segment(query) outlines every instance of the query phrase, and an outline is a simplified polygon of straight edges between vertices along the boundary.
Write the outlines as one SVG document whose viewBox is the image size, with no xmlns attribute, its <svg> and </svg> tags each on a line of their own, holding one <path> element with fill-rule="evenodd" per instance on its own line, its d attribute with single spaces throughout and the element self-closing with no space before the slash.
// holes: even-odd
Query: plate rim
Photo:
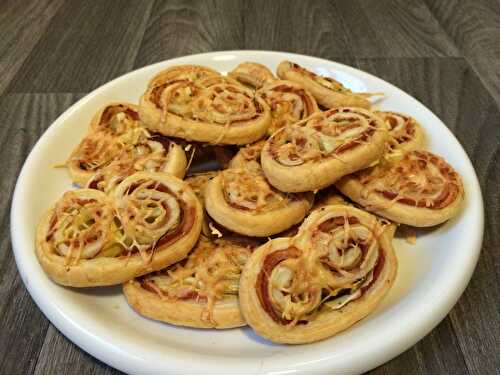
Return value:
<svg viewBox="0 0 500 375">
<path fill-rule="evenodd" d="M 458 145 L 465 156 L 466 167 L 472 171 L 473 186 L 468 186 L 468 193 L 474 192 L 478 199 L 476 217 L 479 229 L 472 240 L 474 253 L 470 256 L 472 261 L 460 275 L 461 280 L 456 282 L 458 286 L 446 295 L 446 302 L 427 306 L 425 318 L 420 317 L 418 323 L 411 326 L 405 335 L 388 338 L 384 345 L 376 344 L 365 364 L 359 369 L 368 370 L 388 361 L 406 350 L 419 341 L 443 320 L 456 303 L 469 283 L 477 263 L 482 247 L 484 228 L 484 203 L 477 174 L 468 155 L 453 133 L 428 107 L 390 82 L 369 73 L 342 63 L 318 57 L 288 52 L 259 50 L 223 50 L 175 57 L 138 68 L 101 85 L 84 96 L 59 115 L 49 126 L 31 149 L 19 173 L 12 198 L 10 221 L 11 242 L 17 267 L 26 288 L 38 307 L 49 321 L 67 338 L 89 354 L 113 367 L 123 371 L 141 372 L 143 361 L 138 357 L 131 359 L 130 353 L 124 351 L 85 330 L 61 311 L 48 304 L 43 297 L 29 282 L 21 259 L 22 245 L 21 230 L 16 230 L 21 224 L 17 209 L 23 188 L 22 183 L 26 176 L 34 154 L 39 146 L 63 125 L 66 119 L 72 116 L 75 110 L 91 99 L 97 92 L 104 91 L 118 81 L 124 80 L 143 71 L 163 67 L 167 64 L 178 64 L 178 60 L 184 59 L 209 58 L 221 54 L 234 54 L 239 58 L 247 56 L 250 60 L 252 54 L 265 55 L 278 55 L 286 59 L 307 59 L 338 66 L 360 78 L 364 76 L 380 80 L 413 100 L 428 111 L 434 121 L 438 122 Z M 297 368 L 297 372 L 314 370 L 322 373 L 331 369 L 331 357 L 315 362 L 314 368 Z M 243 370 L 247 368 L 231 362 L 231 369 Z M 184 371 L 195 371 L 195 367 L 188 364 Z M 214 357 L 202 354 L 205 360 Z M 96 340 L 101 344 L 97 349 Z"/>
</svg>

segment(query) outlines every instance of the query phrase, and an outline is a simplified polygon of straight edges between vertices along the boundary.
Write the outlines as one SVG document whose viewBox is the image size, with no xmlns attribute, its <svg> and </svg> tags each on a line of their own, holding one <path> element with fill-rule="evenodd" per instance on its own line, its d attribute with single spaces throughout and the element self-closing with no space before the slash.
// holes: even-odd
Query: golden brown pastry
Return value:
<svg viewBox="0 0 500 375">
<path fill-rule="evenodd" d="M 130 305 L 142 315 L 172 324 L 203 328 L 229 328 L 241 326 L 246 324 L 240 312 L 238 300 L 239 277 L 242 269 L 253 249 L 259 245 L 258 241 L 229 232 L 224 228 L 217 227 L 209 217 L 205 216 L 202 232 L 198 241 L 188 258 L 170 266 L 164 270 L 141 277 L 124 284 L 124 293 Z M 218 174 L 214 171 L 191 175 L 185 180 L 202 202 L 204 191 L 208 182 Z"/>
<path fill-rule="evenodd" d="M 363 209 L 360 205 L 347 201 L 345 197 L 338 190 L 334 185 L 332 185 L 320 191 L 315 195 L 314 204 L 312 210 L 317 210 L 322 208 L 326 206 L 335 205 L 345 205 L 361 209 Z M 393 238 L 397 229 L 397 225 L 393 223 L 387 219 L 376 215 L 374 215 L 391 240 Z"/>
<path fill-rule="evenodd" d="M 263 174 L 260 164 L 260 156 L 264 141 L 260 141 L 242 148 L 229 163 L 229 169 L 220 172 L 207 186 L 205 194 L 205 206 L 208 212 L 217 223 L 234 232 L 249 236 L 270 236 L 281 232 L 301 222 L 311 207 L 313 199 L 313 194 L 285 194 L 271 187 Z"/>
<path fill-rule="evenodd" d="M 100 109 L 94 116 L 90 124 L 90 131 L 103 131 L 111 133 L 112 135 L 119 136 L 130 130 L 139 127 L 139 122 L 138 107 L 134 104 L 123 102 L 115 102 L 107 105 Z"/>
<path fill-rule="evenodd" d="M 254 92 L 238 84 L 233 84 L 225 82 L 209 85 L 201 79 L 196 82 L 186 80 L 171 84 L 159 86 L 150 86 L 141 98 L 140 103 L 140 117 L 147 129 L 169 136 L 177 137 L 191 141 L 208 142 L 214 144 L 243 144 L 250 143 L 262 137 L 266 132 L 271 120 L 269 108 L 263 100 L 255 96 Z"/>
<path fill-rule="evenodd" d="M 457 214 L 464 198 L 464 189 L 459 175 L 444 159 L 427 151 L 410 151 L 400 158 L 394 158 L 389 161 L 383 161 L 376 166 L 345 177 L 337 182 L 336 186 L 344 194 L 370 211 L 396 222 L 418 227 L 432 226 L 444 222 Z"/>
<path fill-rule="evenodd" d="M 284 61 L 279 64 L 277 71 L 278 77 L 282 79 L 296 82 L 312 94 L 318 103 L 325 108 L 331 108 L 344 106 L 359 107 L 369 109 L 372 103 L 366 98 L 374 95 L 366 93 L 355 93 L 345 87 L 339 82 L 331 78 L 317 75 L 295 63 Z"/>
<path fill-rule="evenodd" d="M 242 268 L 248 259 L 256 243 L 248 240 L 238 241 L 237 237 L 223 237 L 219 239 L 210 239 L 202 235 L 197 244 L 186 260 L 177 263 L 161 271 L 147 275 L 124 284 L 123 290 L 129 304 L 141 315 L 154 319 L 177 325 L 201 328 L 213 328 L 222 329 L 242 326 L 246 324 L 240 312 L 238 298 L 239 280 Z"/>
<path fill-rule="evenodd" d="M 77 287 L 99 286 L 119 284 L 144 274 L 164 268 L 184 258 L 195 244 L 200 234 L 203 217 L 201 206 L 194 193 L 185 182 L 165 173 L 138 172 L 122 181 L 116 188 L 111 197 L 97 190 L 91 189 L 83 189 L 67 192 L 42 218 L 37 228 L 36 245 L 36 253 L 40 263 L 47 274 L 57 283 Z"/>
<path fill-rule="evenodd" d="M 261 64 L 253 62 L 245 62 L 240 64 L 234 69 L 228 73 L 229 76 L 235 79 L 241 83 L 254 89 L 258 89 L 262 87 L 267 84 L 274 82 L 276 78 L 270 70 L 265 66 Z"/>
<path fill-rule="evenodd" d="M 218 175 L 218 171 L 206 171 L 208 172 L 197 173 L 190 176 L 185 179 L 185 182 L 189 185 L 200 201 L 203 206 L 204 199 L 204 195 L 205 189 L 209 181 L 214 178 Z"/>
<path fill-rule="evenodd" d="M 255 171 L 260 172 L 261 170 L 260 158 L 262 149 L 265 144 L 265 140 L 259 141 L 241 148 L 239 150 L 235 156 L 230 160 L 228 167 L 231 168 L 241 168 Z"/>
<path fill-rule="evenodd" d="M 107 192 L 111 191 L 122 181 L 127 177 L 139 171 L 158 172 L 165 172 L 181 179 L 184 177 L 187 166 L 187 161 L 184 149 L 168 138 L 159 134 L 149 134 L 146 130 L 141 128 L 139 138 L 132 144 L 128 145 L 107 165 L 102 168 L 89 179 L 87 187 L 96 189 Z"/>
<path fill-rule="evenodd" d="M 218 223 L 231 231 L 248 236 L 263 237 L 281 232 L 301 221 L 309 211 L 312 205 L 312 194 L 285 194 L 271 187 L 265 178 L 262 172 L 245 169 L 232 168 L 220 172 L 218 176 L 211 180 L 206 187 L 205 196 L 205 207 L 210 216 Z"/>
<path fill-rule="evenodd" d="M 240 306 L 247 323 L 260 335 L 277 343 L 299 344 L 322 340 L 346 329 L 372 312 L 392 286 L 397 272 L 397 262 L 391 243 L 391 238 L 383 229 L 374 216 L 355 208 L 343 205 L 332 205 L 314 211 L 304 222 L 295 237 L 273 239 L 255 250 L 244 268 L 240 282 Z"/>
<path fill-rule="evenodd" d="M 201 79 L 197 81 L 198 84 L 203 87 L 210 87 L 217 84 L 226 84 L 244 87 L 246 87 L 243 85 L 235 79 L 231 77 L 227 76 L 219 75 L 217 76 L 212 76 Z"/>
<path fill-rule="evenodd" d="M 423 149 L 425 144 L 425 135 L 422 127 L 413 117 L 395 112 L 385 111 L 383 112 L 374 112 L 378 115 L 385 121 L 389 128 L 389 135 L 387 143 L 387 149 L 385 155 L 386 158 L 397 157 L 406 152 L 421 149 Z"/>
<path fill-rule="evenodd" d="M 204 66 L 185 64 L 187 65 L 175 65 L 161 71 L 152 78 L 148 84 L 148 88 L 155 87 L 164 89 L 167 86 L 173 83 L 184 81 L 196 82 L 203 79 L 211 77 L 216 77 L 220 76 L 220 73 L 214 70 Z"/>
<path fill-rule="evenodd" d="M 283 127 L 294 123 L 309 117 L 314 113 L 319 111 L 316 101 L 312 95 L 300 85 L 294 82 L 280 80 L 266 85 L 256 93 L 266 102 L 270 108 L 272 117 L 272 121 L 267 133 L 271 135 L 277 130 Z"/>
<path fill-rule="evenodd" d="M 384 152 L 387 135 L 386 125 L 380 117 L 369 111 L 361 108 L 347 107 L 340 107 L 313 115 L 306 123 L 291 125 L 276 132 L 272 137 L 268 139 L 261 153 L 261 164 L 267 178 L 272 185 L 283 192 L 300 192 L 318 190 L 328 186 L 343 176 L 364 168 L 377 161 Z"/>
<path fill-rule="evenodd" d="M 136 131 L 139 126 L 139 118 L 136 105 L 128 103 L 111 103 L 98 111 L 94 116 L 89 127 L 89 132 L 72 153 L 66 163 L 72 179 L 74 183 L 84 187 L 92 175 L 111 162 L 121 151 L 125 145 L 133 143 L 137 136 Z"/>
</svg>

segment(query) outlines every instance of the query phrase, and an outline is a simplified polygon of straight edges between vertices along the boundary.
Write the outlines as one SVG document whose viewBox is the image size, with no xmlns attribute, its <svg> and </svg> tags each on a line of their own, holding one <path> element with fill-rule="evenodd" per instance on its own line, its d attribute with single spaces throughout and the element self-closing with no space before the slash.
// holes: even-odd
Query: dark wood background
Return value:
<svg viewBox="0 0 500 375">
<path fill-rule="evenodd" d="M 0 372 L 6 374 L 105 374 L 118 372 L 91 357 L 63 337 L 42 314 L 30 298 L 18 274 L 12 254 L 9 229 L 10 200 L 17 176 L 28 153 L 40 136 L 56 117 L 83 95 L 114 78 L 139 67 L 166 59 L 199 52 L 232 49 L 259 49 L 298 52 L 346 63 L 372 73 L 395 84 L 421 101 L 439 116 L 456 135 L 465 148 L 477 171 L 485 198 L 486 224 L 482 253 L 473 277 L 465 293 L 444 321 L 418 344 L 388 363 L 374 370 L 374 374 L 390 373 L 421 374 L 493 374 L 500 372 L 500 217 L 499 202 L 500 178 L 500 0 L 434 0 L 256 1 L 158 1 L 1 0 L 0 6 L 0 160 L 4 160 L 0 182 Z"/>
</svg>

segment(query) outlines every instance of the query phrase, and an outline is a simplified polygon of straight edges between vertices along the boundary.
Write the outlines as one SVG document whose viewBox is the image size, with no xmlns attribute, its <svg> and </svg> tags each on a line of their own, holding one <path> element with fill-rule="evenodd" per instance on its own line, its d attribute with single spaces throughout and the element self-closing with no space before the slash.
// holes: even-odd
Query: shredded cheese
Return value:
<svg viewBox="0 0 500 375">
<path fill-rule="evenodd" d="M 223 239 L 211 240 L 201 235 L 198 243 L 184 264 L 178 263 L 159 273 L 146 276 L 145 280 L 149 283 L 154 283 L 159 290 L 157 294 L 171 300 L 193 299 L 205 305 L 201 318 L 206 321 L 213 323 L 213 312 L 219 302 L 229 298 L 236 298 L 238 291 L 239 280 L 242 269 L 250 256 L 251 252 L 248 248 Z"/>
<path fill-rule="evenodd" d="M 330 309 L 340 309 L 350 302 L 357 299 L 362 295 L 361 288 L 371 282 L 379 254 L 378 234 L 382 225 L 376 220 L 362 223 L 359 219 L 350 223 L 350 218 L 357 217 L 347 205 L 343 212 L 339 210 L 335 213 L 326 214 L 305 229 L 301 228 L 299 236 L 295 237 L 296 245 L 303 251 L 299 257 L 286 259 L 273 269 L 269 276 L 268 294 L 274 307 L 288 323 L 287 327 L 291 328 L 299 322 L 312 319 L 320 310 L 324 306 Z"/>
</svg>

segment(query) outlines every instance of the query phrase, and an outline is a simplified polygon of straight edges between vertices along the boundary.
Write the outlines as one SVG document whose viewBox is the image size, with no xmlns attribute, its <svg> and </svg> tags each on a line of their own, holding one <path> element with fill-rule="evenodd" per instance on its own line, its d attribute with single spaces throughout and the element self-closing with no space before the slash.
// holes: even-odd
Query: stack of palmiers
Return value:
<svg viewBox="0 0 500 375">
<path fill-rule="evenodd" d="M 158 73 L 149 83 L 137 106 L 129 103 L 112 103 L 97 111 L 90 124 L 88 132 L 66 162 L 71 178 L 79 188 L 65 193 L 41 219 L 37 229 L 36 254 L 45 272 L 57 283 L 74 287 L 93 287 L 121 284 L 129 305 L 141 315 L 172 324 L 192 327 L 222 329 L 250 325 L 257 334 L 277 343 L 299 344 L 322 340 L 344 330 L 371 313 L 388 292 L 397 277 L 397 258 L 391 242 L 398 224 L 422 227 L 438 225 L 457 215 L 465 194 L 459 174 L 442 158 L 426 150 L 423 128 L 409 115 L 371 110 L 370 94 L 353 92 L 334 79 L 320 76 L 287 60 L 278 65 L 276 77 L 267 67 L 250 61 L 239 65 L 226 76 L 206 67 L 191 65 L 174 66 Z M 194 150 L 209 150 L 213 168 L 200 172 L 200 155 L 196 159 Z"/>
</svg>

